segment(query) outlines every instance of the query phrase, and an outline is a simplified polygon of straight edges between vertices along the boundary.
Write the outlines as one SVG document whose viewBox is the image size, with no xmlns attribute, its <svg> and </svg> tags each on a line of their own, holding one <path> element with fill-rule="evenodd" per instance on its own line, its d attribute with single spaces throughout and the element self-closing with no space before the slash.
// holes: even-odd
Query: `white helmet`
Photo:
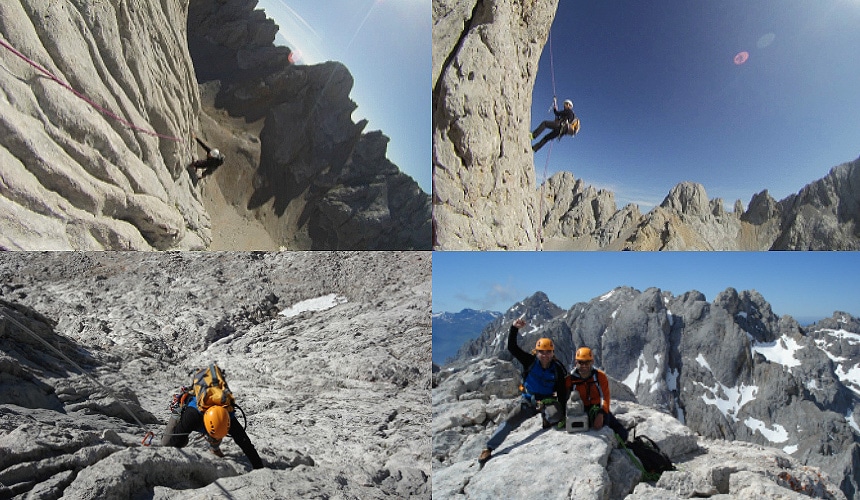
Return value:
<svg viewBox="0 0 860 500">
<path fill-rule="evenodd" d="M 573 103 L 570 99 L 564 101 L 564 105 L 571 105 L 569 106 L 573 107 Z"/>
<path fill-rule="evenodd" d="M 211 157 L 217 158 L 221 158 L 221 154 L 219 150 L 217 149 L 211 149 L 209 153 Z"/>
</svg>

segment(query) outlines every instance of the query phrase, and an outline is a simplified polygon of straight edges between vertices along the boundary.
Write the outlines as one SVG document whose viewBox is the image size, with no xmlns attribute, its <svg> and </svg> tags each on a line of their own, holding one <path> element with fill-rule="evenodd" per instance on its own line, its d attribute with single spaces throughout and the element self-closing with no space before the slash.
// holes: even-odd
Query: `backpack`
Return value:
<svg viewBox="0 0 860 500">
<path fill-rule="evenodd" d="M 640 435 L 634 437 L 633 441 L 626 443 L 626 447 L 635 454 L 641 466 L 645 479 L 650 481 L 657 480 L 664 471 L 671 471 L 676 470 L 670 458 L 663 452 L 659 448 L 655 442 L 646 436 Z"/>
<path fill-rule="evenodd" d="M 198 410 L 204 412 L 210 407 L 215 405 L 224 406 L 230 412 L 234 411 L 235 400 L 229 388 L 221 370 L 217 365 L 213 363 L 207 368 L 201 369 L 193 376 L 192 381 L 191 392 L 195 397 Z"/>
<path fill-rule="evenodd" d="M 565 135 L 576 136 L 580 129 L 580 121 L 578 117 L 577 117 L 572 120 L 573 121 L 565 120 L 561 123 L 561 133 L 559 134 L 559 138 Z"/>
</svg>

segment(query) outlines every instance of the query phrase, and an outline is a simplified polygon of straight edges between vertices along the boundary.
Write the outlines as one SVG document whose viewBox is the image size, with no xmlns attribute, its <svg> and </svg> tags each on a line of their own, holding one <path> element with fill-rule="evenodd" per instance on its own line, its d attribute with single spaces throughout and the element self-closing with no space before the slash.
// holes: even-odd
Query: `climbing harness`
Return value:
<svg viewBox="0 0 860 500">
<path fill-rule="evenodd" d="M 147 428 L 125 403 L 108 387 L 86 372 L 76 363 L 51 344 L 39 336 L 30 329 L 18 321 L 4 310 L 0 308 L 0 313 L 10 322 L 35 339 L 54 353 L 73 366 L 82 374 L 105 391 L 108 394 L 114 397 L 119 404 L 124 408 L 141 429 Z M 143 443 L 147 440 L 147 435 L 153 433 L 148 431 L 141 443 L 145 446 L 149 446 Z M 151 437 L 149 441 L 151 444 Z"/>
<path fill-rule="evenodd" d="M 148 135 L 176 142 L 184 142 L 183 139 L 158 133 L 154 131 L 142 128 L 121 117 L 104 107 L 99 105 L 82 93 L 78 91 L 65 82 L 60 79 L 48 70 L 29 58 L 6 42 L 0 38 L 0 46 L 5 48 L 53 81 L 68 90 L 91 106 L 105 115 L 121 123 L 131 129 Z"/>
</svg>

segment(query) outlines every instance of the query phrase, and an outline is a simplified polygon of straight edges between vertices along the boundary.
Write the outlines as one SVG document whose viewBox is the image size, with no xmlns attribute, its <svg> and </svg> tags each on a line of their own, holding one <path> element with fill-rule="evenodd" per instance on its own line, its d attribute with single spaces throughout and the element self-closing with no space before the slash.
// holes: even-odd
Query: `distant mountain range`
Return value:
<svg viewBox="0 0 860 500">
<path fill-rule="evenodd" d="M 501 312 L 482 310 L 467 309 L 456 312 L 449 312 L 433 313 L 432 318 L 433 339 L 432 352 L 432 359 L 434 364 L 443 365 L 450 358 L 456 355 L 458 349 L 468 340 L 476 338 L 489 323 L 502 316 Z"/>
</svg>

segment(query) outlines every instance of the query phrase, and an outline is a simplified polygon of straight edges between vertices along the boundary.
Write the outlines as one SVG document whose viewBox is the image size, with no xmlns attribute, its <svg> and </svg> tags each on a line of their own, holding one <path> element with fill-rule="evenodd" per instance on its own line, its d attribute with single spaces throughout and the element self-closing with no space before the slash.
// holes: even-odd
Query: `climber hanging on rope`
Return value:
<svg viewBox="0 0 860 500">
<path fill-rule="evenodd" d="M 224 163 L 225 156 L 217 149 L 210 148 L 200 139 L 195 134 L 194 138 L 197 142 L 207 153 L 206 159 L 200 160 L 196 160 L 188 166 L 188 169 L 192 179 L 196 185 L 197 181 L 210 175 L 221 165 Z M 204 171 L 198 180 L 196 172 L 198 168 L 204 170 Z"/>
<path fill-rule="evenodd" d="M 556 116 L 555 120 L 549 120 L 542 122 L 532 134 L 532 139 L 536 139 L 546 128 L 552 131 L 545 136 L 536 144 L 531 147 L 535 153 L 549 141 L 555 138 L 559 138 L 565 135 L 575 136 L 579 130 L 579 120 L 573 111 L 573 102 L 570 100 L 564 100 L 564 109 L 558 111 L 556 98 L 554 96 L 553 101 L 553 112 Z"/>
</svg>

